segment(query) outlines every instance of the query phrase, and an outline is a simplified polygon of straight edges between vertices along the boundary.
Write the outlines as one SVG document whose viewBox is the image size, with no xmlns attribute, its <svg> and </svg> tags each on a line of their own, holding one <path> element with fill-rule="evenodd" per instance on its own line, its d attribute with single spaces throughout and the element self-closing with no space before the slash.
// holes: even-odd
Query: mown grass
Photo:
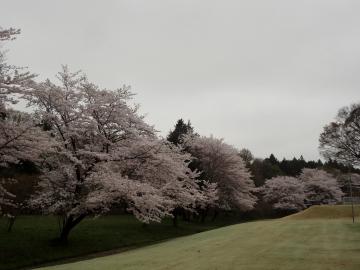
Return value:
<svg viewBox="0 0 360 270">
<path fill-rule="evenodd" d="M 226 227 L 176 239 L 153 245 L 109 256 L 62 265 L 45 268 L 42 270 L 78 270 L 82 269 L 93 270 L 97 269 L 104 270 L 162 270 L 166 269 L 179 270 L 187 269 L 204 270 L 228 270 L 232 269 L 257 270 L 301 270 L 305 269 L 318 270 L 360 270 L 360 223 L 353 224 L 348 214 L 334 214 L 331 209 L 338 213 L 349 210 L 345 207 L 332 206 L 332 208 L 324 208 L 325 215 L 321 208 L 314 208 L 320 216 L 313 215 L 311 218 L 306 211 L 295 218 L 284 218 L 275 220 L 251 222 Z"/>
<path fill-rule="evenodd" d="M 178 228 L 173 227 L 171 220 L 166 220 L 160 224 L 150 224 L 145 226 L 130 215 L 116 215 L 112 216 L 107 216 L 95 219 L 89 218 L 83 221 L 71 232 L 68 245 L 66 246 L 53 246 L 50 241 L 58 236 L 58 230 L 57 219 L 54 217 L 30 216 L 21 216 L 16 220 L 12 233 L 7 233 L 5 229 L 6 225 L 6 219 L 0 219 L 0 269 L 3 270 L 15 269 L 43 264 L 49 262 L 57 262 L 66 258 L 72 258 L 105 251 L 114 250 L 120 251 L 151 244 L 167 239 L 196 233 L 220 227 L 233 222 L 232 220 L 226 219 L 219 220 L 215 222 L 197 223 L 189 223 L 180 221 Z"/>
</svg>

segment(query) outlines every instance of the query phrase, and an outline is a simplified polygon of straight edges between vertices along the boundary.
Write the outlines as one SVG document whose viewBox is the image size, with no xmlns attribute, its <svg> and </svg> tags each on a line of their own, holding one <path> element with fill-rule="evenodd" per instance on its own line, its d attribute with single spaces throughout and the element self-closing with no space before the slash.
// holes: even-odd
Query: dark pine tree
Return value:
<svg viewBox="0 0 360 270">
<path fill-rule="evenodd" d="M 279 161 L 277 159 L 274 155 L 275 154 L 271 154 L 267 160 L 273 165 L 279 165 Z"/>
<path fill-rule="evenodd" d="M 167 138 L 168 141 L 174 143 L 172 144 L 178 145 L 181 143 L 181 139 L 183 135 L 190 133 L 194 133 L 194 130 L 189 120 L 186 124 L 183 119 L 179 119 L 176 124 L 174 128 L 174 130 L 171 130 L 168 135 Z"/>
</svg>

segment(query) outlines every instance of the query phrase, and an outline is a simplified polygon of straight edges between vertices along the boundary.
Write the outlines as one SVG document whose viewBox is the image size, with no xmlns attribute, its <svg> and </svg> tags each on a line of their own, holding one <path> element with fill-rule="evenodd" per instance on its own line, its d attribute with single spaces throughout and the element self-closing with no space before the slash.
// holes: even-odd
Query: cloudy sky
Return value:
<svg viewBox="0 0 360 270">
<path fill-rule="evenodd" d="M 116 88 L 125 84 L 130 85 L 137 95 L 135 101 L 141 104 L 143 113 L 147 113 L 147 120 L 165 136 L 179 118 L 190 119 L 198 134 L 219 136 L 239 148 L 247 147 L 259 158 L 273 153 L 280 158 L 303 155 L 306 159 L 319 159 L 318 138 L 323 126 L 334 118 L 338 108 L 360 100 L 360 1 L 334 0 L 257 0 L 239 1 L 184 0 L 172 1 L 168 0 L 88 1 L 34 1 L 0 0 L 0 26 L 22 28 L 22 35 L 15 41 L 7 44 L 9 63 L 27 66 L 42 79 L 48 78 L 53 79 L 62 64 L 68 64 L 73 70 L 82 69 L 90 79 L 105 88 Z"/>
</svg>

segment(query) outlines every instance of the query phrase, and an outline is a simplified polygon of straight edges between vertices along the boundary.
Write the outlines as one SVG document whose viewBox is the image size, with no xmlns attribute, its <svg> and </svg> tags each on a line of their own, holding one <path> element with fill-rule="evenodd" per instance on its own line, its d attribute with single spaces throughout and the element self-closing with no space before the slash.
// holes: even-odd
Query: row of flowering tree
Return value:
<svg viewBox="0 0 360 270">
<path fill-rule="evenodd" d="M 33 116 L 29 114 L 11 109 L 11 106 L 17 103 L 16 95 L 18 95 L 24 91 L 34 77 L 34 75 L 20 68 L 10 65 L 6 61 L 5 52 L 0 50 L 0 167 L 5 168 L 25 160 L 37 160 L 45 146 L 42 142 L 47 141 L 47 135 L 40 132 L 39 128 L 35 123 Z M 15 181 L 15 179 L 0 177 L 0 215 L 3 211 L 3 207 L 8 207 L 12 208 L 16 206 L 13 199 L 15 195 L 9 192 L 6 187 L 9 183 Z M 16 35 L 21 32 L 17 29 L 10 28 L 6 29 L 0 28 L 0 46 L 5 42 L 15 39 Z"/>
<path fill-rule="evenodd" d="M 336 203 L 342 200 L 343 193 L 339 181 L 332 175 L 323 170 L 317 169 L 312 169 L 304 168 L 299 177 L 281 176 L 274 177 L 266 181 L 264 186 L 258 189 L 263 196 L 264 201 L 272 205 L 273 209 L 284 211 L 299 211 L 303 209 L 308 205 L 315 204 L 323 204 Z"/>
<path fill-rule="evenodd" d="M 27 206 L 47 214 L 59 216 L 60 222 L 60 241 L 66 242 L 72 229 L 86 217 L 102 215 L 114 207 L 121 205 L 143 223 L 159 222 L 166 217 L 174 217 L 177 209 L 197 213 L 213 208 L 250 210 L 254 205 L 257 199 L 252 193 L 253 185 L 248 172 L 236 149 L 220 140 L 212 138 L 189 137 L 182 145 L 175 145 L 157 136 L 155 129 L 144 121 L 144 117 L 138 113 L 138 107 L 132 104 L 132 94 L 127 86 L 115 90 L 103 89 L 92 83 L 81 72 L 71 72 L 66 65 L 57 75 L 58 83 L 47 80 L 43 82 L 36 82 L 33 75 L 7 64 L 2 53 L 0 69 L 0 133 L 0 162 L 3 167 L 27 161 L 34 163 L 41 172 L 40 180 L 35 192 L 27 202 Z M 11 205 L 14 195 L 6 190 L 6 183 L 10 179 L 0 179 L 0 205 Z M 30 114 L 14 110 L 11 106 L 18 100 L 26 101 Z M 11 39 L 20 31 L 13 29 L 0 31 L 2 41 Z M 190 167 L 195 162 L 201 163 L 200 170 Z"/>
<path fill-rule="evenodd" d="M 179 212 L 192 213 L 205 217 L 209 209 L 222 210 L 248 211 L 254 209 L 257 201 L 256 190 L 250 173 L 238 149 L 215 137 L 203 137 L 193 133 L 190 123 L 185 126 L 184 131 L 171 137 L 169 141 L 159 137 L 154 127 L 147 124 L 132 101 L 133 95 L 127 85 L 115 90 L 103 89 L 89 81 L 85 75 L 80 72 L 71 72 L 66 65 L 58 74 L 56 83 L 49 80 L 37 82 L 34 75 L 6 63 L 4 54 L 0 52 L 0 167 L 4 168 L 24 162 L 32 162 L 40 171 L 40 178 L 36 190 L 24 204 L 47 215 L 55 215 L 59 217 L 60 231 L 59 241 L 66 242 L 72 229 L 86 217 L 103 215 L 114 207 L 123 207 L 143 223 L 159 222 L 166 217 L 176 218 Z M 318 201 L 325 203 L 339 200 L 342 194 L 335 179 L 324 171 L 305 169 L 299 178 L 279 177 L 268 180 L 261 190 L 264 200 L 270 203 L 277 209 L 302 209 L 307 201 Z M 16 207 L 13 199 L 15 195 L 5 188 L 12 179 L 0 178 L 0 206 Z M 7 41 L 12 39 L 20 32 L 15 29 L 0 30 L 0 41 Z M 28 113 L 15 110 L 13 105 L 20 100 L 28 105 Z"/>
<path fill-rule="evenodd" d="M 183 137 L 183 148 L 195 158 L 195 167 L 202 172 L 201 176 L 206 179 L 211 183 L 216 183 L 218 199 L 215 201 L 208 200 L 209 204 L 205 207 L 217 206 L 221 210 L 237 210 L 245 212 L 253 209 L 256 203 L 257 198 L 254 194 L 255 187 L 249 171 L 245 163 L 239 154 L 239 150 L 223 141 L 223 139 L 219 139 L 212 137 L 201 137 L 197 135 L 190 134 Z"/>
<path fill-rule="evenodd" d="M 34 209 L 39 209 L 45 214 L 52 214 L 61 217 L 61 228 L 60 241 L 66 241 L 71 230 L 87 216 L 100 215 L 108 211 L 115 205 L 123 205 L 138 219 L 146 223 L 153 221 L 158 222 L 167 216 L 172 216 L 175 208 L 196 209 L 210 200 L 216 200 L 216 186 L 210 184 L 204 179 L 198 179 L 198 173 L 191 170 L 188 165 L 192 158 L 188 153 L 164 140 L 157 137 L 154 128 L 145 123 L 143 117 L 138 114 L 137 107 L 129 105 L 132 96 L 127 87 L 115 90 L 102 89 L 91 83 L 80 73 L 72 73 L 65 67 L 58 75 L 59 85 L 48 81 L 41 83 L 32 82 L 17 93 L 27 101 L 33 112 L 34 130 L 24 128 L 22 136 L 13 135 L 13 143 L 6 146 L 15 159 L 16 150 L 29 155 L 18 159 L 35 161 L 42 173 L 37 191 L 31 198 L 29 205 Z M 28 135 L 34 135 L 41 148 L 39 152 L 35 150 L 33 140 L 28 140 Z M 28 150 L 19 143 L 23 140 L 27 142 Z M 3 123 L 7 123 L 12 120 L 7 116 Z M 199 180 L 203 186 L 212 188 L 200 188 Z"/>
</svg>

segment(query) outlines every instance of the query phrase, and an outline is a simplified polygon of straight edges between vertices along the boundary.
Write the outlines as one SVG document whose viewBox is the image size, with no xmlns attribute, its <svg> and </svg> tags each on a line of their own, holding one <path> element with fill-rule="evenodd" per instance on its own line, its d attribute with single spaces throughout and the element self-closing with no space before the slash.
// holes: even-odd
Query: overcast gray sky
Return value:
<svg viewBox="0 0 360 270">
<path fill-rule="evenodd" d="M 239 148 L 248 147 L 257 157 L 264 157 L 273 152 L 278 158 L 303 155 L 306 159 L 318 159 L 318 138 L 323 126 L 334 118 L 338 108 L 360 100 L 360 1 L 332 0 L 258 0 L 239 1 L 182 0 L 174 1 L 167 0 L 91 1 L 34 1 L 0 0 L 0 26 L 22 28 L 22 35 L 15 41 L 7 44 L 9 63 L 27 66 L 42 79 L 47 78 L 53 79 L 61 64 L 67 64 L 74 70 L 81 69 L 88 74 L 89 79 L 106 88 L 116 88 L 125 84 L 131 85 L 137 95 L 136 100 L 142 107 L 141 111 L 148 114 L 147 121 L 155 126 L 165 136 L 178 118 L 190 119 L 198 134 L 222 137 L 229 143 Z"/>
</svg>

